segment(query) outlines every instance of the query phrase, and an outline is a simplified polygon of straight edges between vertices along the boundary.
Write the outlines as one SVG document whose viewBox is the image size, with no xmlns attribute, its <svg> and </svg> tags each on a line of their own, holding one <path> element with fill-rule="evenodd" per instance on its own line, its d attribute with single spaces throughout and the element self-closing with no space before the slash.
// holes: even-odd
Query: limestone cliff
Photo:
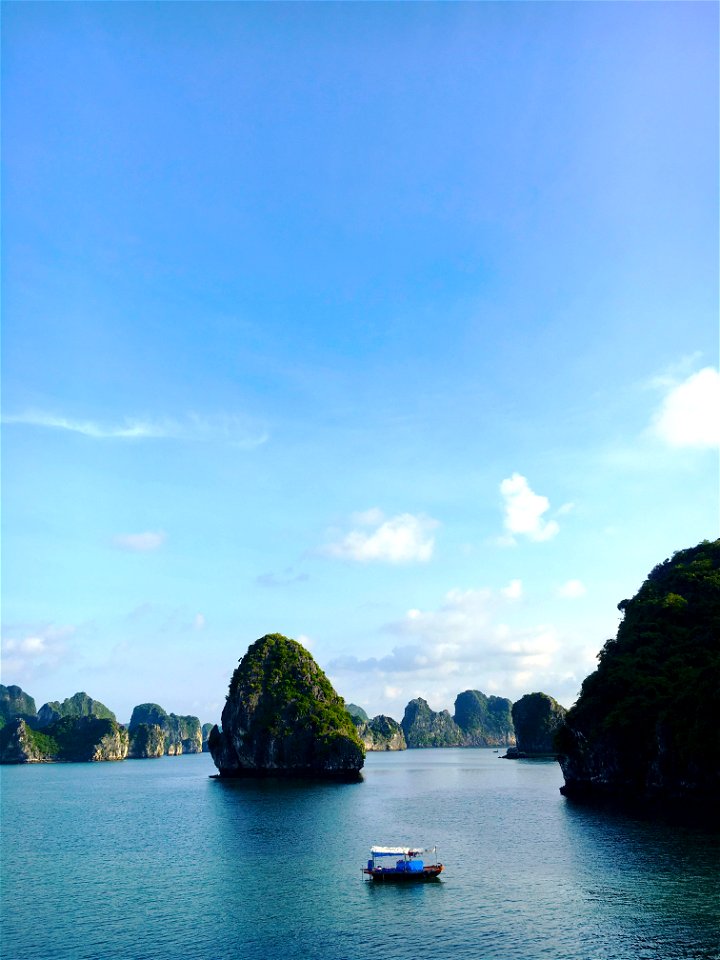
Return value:
<svg viewBox="0 0 720 960">
<path fill-rule="evenodd" d="M 83 692 L 79 692 L 61 702 L 53 701 L 43 704 L 38 712 L 37 727 L 44 728 L 63 717 L 94 717 L 116 721 L 116 716 L 112 711 L 99 701 L 93 699 Z"/>
<path fill-rule="evenodd" d="M 163 730 L 158 724 L 150 724 L 142 723 L 136 725 L 129 733 L 130 741 L 128 757 L 132 759 L 154 758 L 161 757 L 165 754 L 165 735 Z"/>
<path fill-rule="evenodd" d="M 462 745 L 471 747 L 508 746 L 515 744 L 515 731 L 511 712 L 512 704 L 509 699 L 495 696 L 488 696 L 477 690 L 467 690 L 457 696 L 455 701 L 454 720 L 462 732 Z"/>
<path fill-rule="evenodd" d="M 49 761 L 83 762 L 90 761 L 123 760 L 128 754 L 128 731 L 115 721 L 91 717 L 62 717 L 41 730 L 34 730 L 22 719 L 14 719 L 0 733 L 0 763 L 19 763 Z"/>
<path fill-rule="evenodd" d="M 524 696 L 512 706 L 512 716 L 516 732 L 518 753 L 528 755 L 556 754 L 555 738 L 564 721 L 567 711 L 553 698 L 541 692 L 535 692 Z"/>
<path fill-rule="evenodd" d="M 133 711 L 129 725 L 129 729 L 131 733 L 141 724 L 156 725 L 160 727 L 164 735 L 164 750 L 167 755 L 179 755 L 185 753 L 202 753 L 202 735 L 200 722 L 198 718 L 193 716 L 184 716 L 168 713 L 156 703 L 145 703 L 136 706 Z"/>
<path fill-rule="evenodd" d="M 416 748 L 462 746 L 463 741 L 463 733 L 452 718 L 447 710 L 436 712 L 432 710 L 424 699 L 418 698 L 410 701 L 406 707 L 401 725 L 408 748 Z"/>
<path fill-rule="evenodd" d="M 615 639 L 608 641 L 600 653 L 598 669 L 583 682 L 581 694 L 558 735 L 559 757 L 565 780 L 562 792 L 570 796 L 618 795 L 669 800 L 716 800 L 720 787 L 720 739 L 717 733 L 717 696 L 720 689 L 720 539 L 681 551 L 653 569 L 635 596 L 618 604 L 624 616 Z"/>
<path fill-rule="evenodd" d="M 41 762 L 53 759 L 51 751 L 58 747 L 55 743 L 32 729 L 22 717 L 13 717 L 7 721 L 6 725 L 0 731 L 0 764 Z"/>
<path fill-rule="evenodd" d="M 14 685 L 6 686 L 0 683 L 0 727 L 13 718 L 18 717 L 33 721 L 37 714 L 36 706 L 33 697 L 23 691 L 19 686 Z"/>
<path fill-rule="evenodd" d="M 393 718 L 383 715 L 378 715 L 370 720 L 362 721 L 354 718 L 358 734 L 363 743 L 366 751 L 391 751 L 408 749 L 401 725 Z"/>
<path fill-rule="evenodd" d="M 364 749 L 342 700 L 308 651 L 295 641 L 278 634 L 263 636 L 250 647 L 233 674 L 226 703 L 222 713 L 222 730 L 214 726 L 209 738 L 209 748 L 221 777 L 274 774 L 319 776 L 332 778 L 357 779 L 364 762 Z"/>
<path fill-rule="evenodd" d="M 202 752 L 209 752 L 208 738 L 211 731 L 214 725 L 213 723 L 206 723 L 201 726 L 202 744 Z"/>
</svg>

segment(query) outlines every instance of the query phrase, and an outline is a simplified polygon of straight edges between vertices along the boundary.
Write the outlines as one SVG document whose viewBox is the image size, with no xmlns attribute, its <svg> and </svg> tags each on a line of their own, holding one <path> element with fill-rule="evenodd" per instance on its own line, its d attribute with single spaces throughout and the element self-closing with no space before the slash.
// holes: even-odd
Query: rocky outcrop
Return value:
<svg viewBox="0 0 720 960">
<path fill-rule="evenodd" d="M 128 731 L 115 721 L 92 717 L 63 717 L 41 730 L 34 730 L 22 719 L 14 719 L 0 733 L 0 763 L 19 763 L 53 761 L 77 762 L 123 760 L 128 754 Z"/>
<path fill-rule="evenodd" d="M 353 703 L 350 703 L 345 706 L 347 711 L 356 722 L 368 722 L 370 718 L 363 708 Z"/>
<path fill-rule="evenodd" d="M 37 726 L 42 729 L 64 717 L 76 718 L 81 717 L 94 717 L 116 721 L 116 716 L 112 711 L 99 701 L 93 699 L 83 692 L 79 692 L 61 702 L 53 701 L 43 704 L 38 712 Z"/>
<path fill-rule="evenodd" d="M 47 743 L 48 737 L 38 736 L 38 732 L 32 729 L 22 717 L 12 717 L 0 731 L 0 764 L 10 764 L 40 762 L 52 759 L 50 748 L 57 748 L 55 743 Z"/>
<path fill-rule="evenodd" d="M 512 703 L 509 699 L 495 696 L 488 696 L 477 690 L 467 690 L 457 696 L 455 701 L 454 720 L 462 732 L 462 745 L 471 747 L 508 746 L 515 744 L 515 731 L 511 712 Z"/>
<path fill-rule="evenodd" d="M 14 685 L 6 686 L 0 683 L 0 727 L 16 717 L 32 721 L 38 715 L 33 697 L 23 691 L 19 686 Z"/>
<path fill-rule="evenodd" d="M 142 723 L 136 725 L 129 733 L 130 739 L 128 757 L 132 759 L 138 759 L 162 757 L 165 753 L 165 735 L 163 730 L 158 724 L 150 724 Z"/>
<path fill-rule="evenodd" d="M 391 717 L 383 715 L 379 715 L 366 722 L 355 720 L 357 731 L 366 751 L 387 751 L 406 750 L 407 746 L 401 725 Z"/>
<path fill-rule="evenodd" d="M 463 742 L 463 734 L 447 710 L 436 712 L 432 710 L 424 699 L 418 698 L 410 701 L 406 707 L 401 725 L 408 748 L 420 748 L 461 746 Z"/>
<path fill-rule="evenodd" d="M 203 724 L 201 729 L 202 743 L 202 752 L 209 752 L 208 738 L 214 724 L 210 723 Z"/>
<path fill-rule="evenodd" d="M 168 714 L 162 707 L 154 703 L 145 703 L 134 707 L 129 726 L 131 734 L 139 725 L 159 726 L 164 733 L 164 750 L 167 755 L 179 755 L 185 753 L 201 753 L 203 740 L 200 722 L 197 717 L 177 715 L 172 713 Z"/>
<path fill-rule="evenodd" d="M 364 762 L 364 749 L 344 704 L 310 653 L 297 642 L 278 634 L 263 636 L 250 647 L 233 674 L 226 703 L 222 713 L 222 729 L 214 726 L 208 741 L 213 760 L 222 777 L 256 775 L 307 775 L 328 778 L 357 779 Z"/>
<path fill-rule="evenodd" d="M 568 711 L 549 695 L 539 692 L 535 692 L 524 696 L 512 706 L 512 717 L 516 733 L 518 754 L 526 756 L 556 754 L 555 739 Z"/>
<path fill-rule="evenodd" d="M 653 569 L 634 598 L 618 604 L 624 616 L 614 640 L 609 640 L 600 653 L 598 669 L 583 682 L 580 698 L 568 713 L 556 741 L 565 782 L 561 792 L 574 797 L 616 796 L 671 801 L 715 802 L 720 788 L 720 739 L 717 734 L 717 693 L 720 688 L 720 539 L 678 553 Z"/>
</svg>

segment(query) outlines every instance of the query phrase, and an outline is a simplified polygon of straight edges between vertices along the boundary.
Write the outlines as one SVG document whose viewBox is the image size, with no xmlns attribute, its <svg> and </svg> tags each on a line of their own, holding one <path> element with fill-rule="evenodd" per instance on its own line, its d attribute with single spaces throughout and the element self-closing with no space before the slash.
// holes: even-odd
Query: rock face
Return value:
<svg viewBox="0 0 720 960">
<path fill-rule="evenodd" d="M 401 725 L 392 718 L 385 715 L 378 715 L 371 720 L 365 721 L 355 720 L 357 731 L 366 751 L 391 751 L 408 749 Z"/>
<path fill-rule="evenodd" d="M 512 704 L 510 700 L 492 695 L 488 697 L 478 690 L 467 690 L 457 696 L 455 703 L 454 720 L 462 732 L 462 745 L 474 747 L 509 746 L 515 744 L 515 732 L 512 713 Z"/>
<path fill-rule="evenodd" d="M 164 734 L 164 752 L 169 755 L 179 755 L 185 753 L 202 753 L 202 735 L 200 722 L 197 717 L 176 715 L 172 713 L 168 714 L 162 707 L 154 703 L 145 703 L 135 707 L 130 720 L 129 729 L 132 734 L 139 725 L 159 726 Z"/>
<path fill-rule="evenodd" d="M 447 710 L 436 712 L 432 710 L 424 699 L 418 698 L 409 702 L 405 709 L 404 716 L 401 725 L 408 748 L 416 748 L 462 746 L 463 741 L 463 733 L 452 718 Z"/>
<path fill-rule="evenodd" d="M 555 739 L 568 711 L 547 694 L 536 692 L 524 696 L 512 706 L 512 717 L 516 733 L 518 753 L 526 755 L 556 754 Z"/>
<path fill-rule="evenodd" d="M 84 762 L 89 761 L 124 760 L 128 752 L 128 731 L 115 721 L 91 717 L 63 717 L 41 730 L 34 730 L 23 720 L 18 718 L 8 724 L 0 733 L 0 763 L 18 763 L 52 761 Z"/>
<path fill-rule="evenodd" d="M 10 720 L 16 717 L 27 719 L 34 719 L 37 714 L 35 702 L 33 698 L 16 685 L 7 686 L 0 684 L 0 727 Z"/>
<path fill-rule="evenodd" d="M 214 724 L 210 723 L 203 724 L 201 729 L 202 743 L 202 752 L 209 752 L 208 738 Z"/>
<path fill-rule="evenodd" d="M 435 713 L 423 698 L 414 699 L 407 705 L 402 725 L 408 748 L 447 747 L 481 747 L 514 745 L 515 736 L 511 713 L 511 700 L 494 696 L 488 697 L 478 690 L 467 690 L 456 697 L 454 718 L 445 710 Z"/>
<path fill-rule="evenodd" d="M 634 598 L 618 604 L 624 615 L 615 639 L 607 642 L 601 652 L 598 669 L 583 682 L 581 694 L 558 735 L 559 758 L 566 783 L 561 791 L 570 797 L 614 795 L 672 800 L 716 800 L 720 786 L 720 740 L 717 733 L 717 696 L 720 689 L 720 539 L 681 551 L 653 569 Z"/>
<path fill-rule="evenodd" d="M 165 735 L 163 730 L 158 724 L 150 724 L 142 723 L 136 725 L 129 734 L 130 741 L 128 757 L 132 759 L 138 759 L 162 757 L 165 753 Z"/>
<path fill-rule="evenodd" d="M 5 764 L 17 763 L 40 762 L 52 759 L 46 751 L 48 746 L 44 742 L 47 738 L 40 738 L 22 717 L 12 717 L 0 731 L 0 763 Z"/>
<path fill-rule="evenodd" d="M 222 731 L 215 725 L 209 737 L 209 748 L 221 777 L 270 774 L 315 776 L 356 780 L 364 762 L 364 749 L 343 702 L 309 652 L 298 643 L 279 634 L 263 636 L 251 646 L 232 675 L 227 701 L 222 713 Z"/>
<path fill-rule="evenodd" d="M 99 701 L 93 699 L 83 692 L 79 692 L 61 702 L 54 701 L 43 704 L 38 712 L 38 727 L 44 728 L 63 717 L 94 717 L 116 721 L 115 714 Z"/>
<path fill-rule="evenodd" d="M 367 723 L 369 719 L 368 715 L 363 708 L 355 704 L 350 703 L 346 705 L 346 710 L 354 720 Z"/>
</svg>

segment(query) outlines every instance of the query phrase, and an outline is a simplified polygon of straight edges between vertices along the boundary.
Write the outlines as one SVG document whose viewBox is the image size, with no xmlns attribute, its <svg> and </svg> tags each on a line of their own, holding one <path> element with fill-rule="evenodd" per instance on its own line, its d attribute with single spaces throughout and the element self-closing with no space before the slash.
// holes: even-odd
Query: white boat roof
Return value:
<svg viewBox="0 0 720 960">
<path fill-rule="evenodd" d="M 395 847 L 373 846 L 370 851 L 374 855 L 405 855 L 412 854 L 431 853 L 435 852 L 435 848 L 409 847 Z"/>
</svg>

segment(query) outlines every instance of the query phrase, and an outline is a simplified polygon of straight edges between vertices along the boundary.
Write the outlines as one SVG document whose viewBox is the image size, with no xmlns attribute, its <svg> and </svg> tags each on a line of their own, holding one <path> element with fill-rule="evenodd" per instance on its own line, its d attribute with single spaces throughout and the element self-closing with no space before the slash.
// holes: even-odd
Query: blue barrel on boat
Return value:
<svg viewBox="0 0 720 960">
<path fill-rule="evenodd" d="M 374 869 L 373 868 L 373 860 L 371 859 L 368 860 L 367 868 L 370 870 Z"/>
<path fill-rule="evenodd" d="M 422 872 L 424 868 L 424 862 L 420 860 L 410 860 L 407 864 L 406 868 L 408 872 Z"/>
<path fill-rule="evenodd" d="M 405 860 L 398 860 L 396 864 L 396 870 L 399 872 L 405 872 L 408 865 Z"/>
</svg>

